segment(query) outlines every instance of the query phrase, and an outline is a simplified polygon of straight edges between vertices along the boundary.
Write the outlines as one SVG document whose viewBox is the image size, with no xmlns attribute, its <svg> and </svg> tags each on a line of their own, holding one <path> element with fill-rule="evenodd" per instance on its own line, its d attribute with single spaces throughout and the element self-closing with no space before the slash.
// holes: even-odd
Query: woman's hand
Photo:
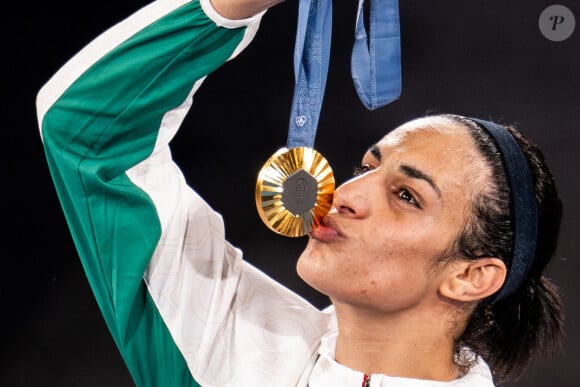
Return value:
<svg viewBox="0 0 580 387">
<path fill-rule="evenodd" d="M 215 10 L 223 17 L 233 20 L 244 19 L 255 15 L 283 1 L 284 0 L 210 0 Z"/>
</svg>

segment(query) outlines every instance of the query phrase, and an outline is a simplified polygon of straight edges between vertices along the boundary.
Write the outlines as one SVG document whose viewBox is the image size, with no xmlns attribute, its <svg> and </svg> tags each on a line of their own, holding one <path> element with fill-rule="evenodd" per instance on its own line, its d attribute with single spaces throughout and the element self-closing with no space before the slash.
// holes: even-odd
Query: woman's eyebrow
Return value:
<svg viewBox="0 0 580 387">
<path fill-rule="evenodd" d="M 419 179 L 426 181 L 433 189 L 439 198 L 441 198 L 441 191 L 432 178 L 426 173 L 416 168 L 409 165 L 403 164 L 399 168 L 402 173 L 408 177 L 412 178 Z M 376 144 L 369 147 L 368 151 L 380 162 L 382 158 L 382 154 L 378 146 Z"/>
<path fill-rule="evenodd" d="M 441 191 L 437 185 L 436 185 L 431 177 L 422 171 L 416 168 L 409 165 L 402 164 L 399 168 L 403 174 L 411 178 L 420 179 L 426 181 L 433 189 L 436 193 L 439 198 L 441 198 Z"/>
<path fill-rule="evenodd" d="M 380 162 L 382 158 L 382 154 L 381 154 L 380 150 L 376 144 L 374 145 L 372 145 L 368 150 L 377 160 L 378 161 Z"/>
</svg>

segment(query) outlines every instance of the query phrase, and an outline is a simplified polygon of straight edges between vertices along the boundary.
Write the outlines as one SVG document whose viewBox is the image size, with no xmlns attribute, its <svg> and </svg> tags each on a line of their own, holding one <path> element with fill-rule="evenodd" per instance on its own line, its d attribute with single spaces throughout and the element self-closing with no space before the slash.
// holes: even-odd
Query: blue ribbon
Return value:
<svg viewBox="0 0 580 387">
<path fill-rule="evenodd" d="M 330 53 L 332 26 L 332 0 L 300 0 L 294 58 L 294 69 L 296 82 L 290 119 L 287 145 L 288 149 L 301 146 L 313 147 L 320 114 L 328 70 Z M 370 19 L 370 33 L 367 37 L 363 13 L 364 0 L 359 0 L 358 14 L 351 63 L 353 81 L 359 97 L 365 106 L 371 110 L 386 105 L 399 97 L 401 89 L 399 13 L 397 0 L 371 0 Z"/>
<path fill-rule="evenodd" d="M 370 110 L 381 107 L 399 98 L 402 89 L 401 70 L 400 28 L 398 4 L 398 0 L 372 0 L 369 17 L 370 31 L 370 38 L 368 38 L 364 22 L 364 0 L 359 0 L 358 14 L 355 33 L 355 41 L 351 58 L 351 71 L 356 90 L 363 104 Z"/>
</svg>

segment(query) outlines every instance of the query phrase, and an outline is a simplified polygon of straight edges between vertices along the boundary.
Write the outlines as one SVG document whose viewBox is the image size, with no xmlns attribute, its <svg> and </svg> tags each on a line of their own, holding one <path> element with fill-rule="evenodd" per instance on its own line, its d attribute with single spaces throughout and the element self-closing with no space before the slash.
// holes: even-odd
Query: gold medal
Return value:
<svg viewBox="0 0 580 387">
<path fill-rule="evenodd" d="M 255 197 L 257 209 L 261 219 L 272 231 L 290 237 L 299 237 L 307 234 L 322 223 L 323 218 L 331 208 L 335 184 L 335 180 L 331 167 L 325 158 L 312 148 L 304 147 L 295 147 L 290 149 L 284 148 L 279 149 L 264 165 L 259 173 L 256 185 Z"/>
</svg>

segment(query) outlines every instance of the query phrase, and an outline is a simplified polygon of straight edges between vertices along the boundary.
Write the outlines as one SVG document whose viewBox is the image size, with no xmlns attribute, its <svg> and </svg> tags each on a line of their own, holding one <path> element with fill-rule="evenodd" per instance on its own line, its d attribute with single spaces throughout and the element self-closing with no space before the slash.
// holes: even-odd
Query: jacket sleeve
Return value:
<svg viewBox="0 0 580 387">
<path fill-rule="evenodd" d="M 185 302 L 194 303 L 191 331 L 184 329 L 182 318 L 172 318 L 191 306 L 176 304 L 171 294 L 182 294 L 187 278 L 178 276 L 185 266 L 194 264 L 183 258 L 184 252 L 195 252 L 209 258 L 195 270 L 202 277 L 212 275 L 221 264 L 222 275 L 237 281 L 236 268 L 224 269 L 223 257 L 240 255 L 223 238 L 222 220 L 186 184 L 180 170 L 173 163 L 168 145 L 189 110 L 193 95 L 205 77 L 243 49 L 252 38 L 258 26 L 261 14 L 247 20 L 231 21 L 220 18 L 211 7 L 209 0 L 157 0 L 103 33 L 65 64 L 43 87 L 37 97 L 38 120 L 48 163 L 60 201 L 90 284 L 109 329 L 137 385 L 142 386 L 177 386 L 202 384 L 191 372 L 202 355 L 196 354 L 208 311 L 220 291 L 210 289 Z"/>
</svg>

